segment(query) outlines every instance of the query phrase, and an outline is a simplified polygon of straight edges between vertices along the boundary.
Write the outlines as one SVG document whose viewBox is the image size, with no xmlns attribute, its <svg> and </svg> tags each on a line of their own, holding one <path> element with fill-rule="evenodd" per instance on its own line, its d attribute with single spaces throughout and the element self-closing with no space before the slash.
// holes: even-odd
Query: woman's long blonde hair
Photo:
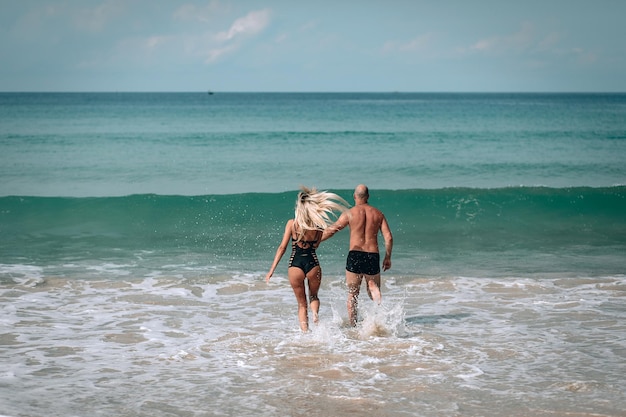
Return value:
<svg viewBox="0 0 626 417">
<path fill-rule="evenodd" d="M 349 204 L 341 197 L 336 194 L 325 191 L 319 191 L 315 188 L 310 189 L 302 185 L 296 201 L 294 222 L 296 226 L 298 236 L 297 241 L 301 240 L 307 230 L 325 230 L 333 221 L 330 216 L 332 214 L 341 213 L 349 209 Z"/>
</svg>

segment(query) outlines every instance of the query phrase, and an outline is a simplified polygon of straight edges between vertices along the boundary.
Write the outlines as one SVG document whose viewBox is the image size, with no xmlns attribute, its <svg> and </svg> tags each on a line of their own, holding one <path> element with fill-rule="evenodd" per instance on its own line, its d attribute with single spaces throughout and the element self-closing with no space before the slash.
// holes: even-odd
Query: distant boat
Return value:
<svg viewBox="0 0 626 417">
<path fill-rule="evenodd" d="M 208 93 L 208 95 L 213 95 L 214 93 L 214 92 L 209 90 Z"/>
</svg>

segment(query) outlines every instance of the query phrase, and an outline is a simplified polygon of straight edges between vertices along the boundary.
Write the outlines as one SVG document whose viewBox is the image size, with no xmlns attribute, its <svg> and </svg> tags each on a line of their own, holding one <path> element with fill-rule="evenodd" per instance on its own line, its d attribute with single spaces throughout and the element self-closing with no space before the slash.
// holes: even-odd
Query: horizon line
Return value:
<svg viewBox="0 0 626 417">
<path fill-rule="evenodd" d="M 549 90 L 543 91 L 469 91 L 425 91 L 381 90 L 367 91 L 363 90 L 357 91 L 290 91 L 263 91 L 225 90 L 223 91 L 217 90 L 111 90 L 1 90 L 0 94 L 58 94 L 62 93 L 73 94 L 89 93 L 100 94 L 148 94 L 152 93 L 159 94 L 178 94 L 182 93 L 187 94 L 206 94 L 211 95 L 218 94 L 626 94 L 626 91 L 581 90 L 561 91 L 553 91 Z"/>
</svg>

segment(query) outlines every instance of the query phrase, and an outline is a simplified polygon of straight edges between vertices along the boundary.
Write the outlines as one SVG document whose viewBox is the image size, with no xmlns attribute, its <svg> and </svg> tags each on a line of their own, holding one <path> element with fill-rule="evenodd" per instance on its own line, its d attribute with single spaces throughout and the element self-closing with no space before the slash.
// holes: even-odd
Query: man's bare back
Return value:
<svg viewBox="0 0 626 417">
<path fill-rule="evenodd" d="M 350 230 L 350 250 L 357 250 L 367 252 L 375 253 L 379 252 L 378 241 L 377 237 L 383 223 L 384 217 L 381 211 L 367 204 L 362 204 L 351 208 L 348 213 Z"/>
<path fill-rule="evenodd" d="M 378 237 L 378 233 L 381 232 L 385 241 L 385 256 L 382 269 L 386 270 L 391 267 L 391 255 L 393 243 L 393 237 L 386 219 L 383 213 L 378 209 L 368 204 L 369 194 L 367 187 L 363 185 L 358 185 L 354 191 L 355 206 L 348 211 L 343 213 L 336 222 L 325 231 L 322 240 L 326 240 L 332 236 L 337 232 L 348 226 L 350 230 L 350 250 L 360 251 L 370 253 L 379 253 Z"/>
</svg>

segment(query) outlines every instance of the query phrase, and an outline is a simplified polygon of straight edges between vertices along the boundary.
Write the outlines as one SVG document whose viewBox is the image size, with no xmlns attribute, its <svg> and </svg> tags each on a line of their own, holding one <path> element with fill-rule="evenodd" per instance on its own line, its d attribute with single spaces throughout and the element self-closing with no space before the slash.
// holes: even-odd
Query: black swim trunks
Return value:
<svg viewBox="0 0 626 417">
<path fill-rule="evenodd" d="M 380 258 L 379 253 L 373 253 L 351 250 L 348 255 L 346 263 L 346 270 L 350 272 L 358 274 L 375 275 L 380 273 Z"/>
</svg>

